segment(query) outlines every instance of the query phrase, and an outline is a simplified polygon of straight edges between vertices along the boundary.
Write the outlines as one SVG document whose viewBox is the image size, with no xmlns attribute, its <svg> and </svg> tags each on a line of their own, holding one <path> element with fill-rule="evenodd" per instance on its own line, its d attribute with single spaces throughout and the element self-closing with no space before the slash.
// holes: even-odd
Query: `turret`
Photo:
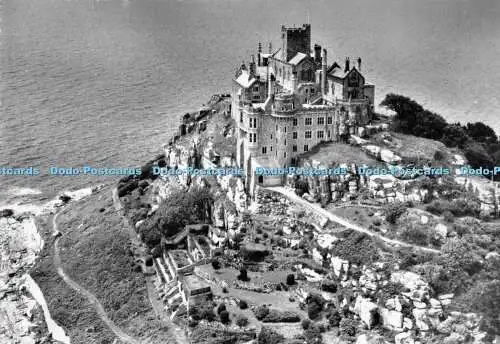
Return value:
<svg viewBox="0 0 500 344">
<path fill-rule="evenodd" d="M 314 61 L 319 64 L 321 60 L 321 50 L 322 50 L 320 45 L 316 44 L 314 46 Z"/>
<path fill-rule="evenodd" d="M 321 56 L 322 64 L 321 83 L 321 93 L 324 98 L 326 96 L 327 82 L 327 51 L 328 50 L 324 49 L 322 51 L 322 58 Z"/>
<path fill-rule="evenodd" d="M 349 57 L 346 57 L 345 63 L 345 67 L 344 72 L 347 73 L 350 69 L 350 62 Z"/>
</svg>

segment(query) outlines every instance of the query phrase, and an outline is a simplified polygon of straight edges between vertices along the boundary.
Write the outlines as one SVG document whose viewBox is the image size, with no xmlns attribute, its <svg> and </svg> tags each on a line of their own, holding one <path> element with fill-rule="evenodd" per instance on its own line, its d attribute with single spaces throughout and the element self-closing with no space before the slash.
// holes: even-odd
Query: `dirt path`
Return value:
<svg viewBox="0 0 500 344">
<path fill-rule="evenodd" d="M 168 326 L 169 332 L 172 336 L 173 341 L 179 344 L 187 344 L 189 341 L 184 330 L 180 327 L 173 323 L 166 311 L 164 310 L 164 306 L 161 300 L 158 300 L 158 293 L 155 288 L 153 282 L 153 278 L 147 275 L 146 279 L 148 295 L 151 305 L 158 318 Z M 122 206 L 119 199 L 117 190 L 115 187 L 112 191 L 112 197 L 115 210 L 122 216 L 125 227 L 128 229 L 133 245 L 138 247 L 142 245 L 142 243 L 137 236 L 134 228 L 130 225 L 122 212 Z"/>
<path fill-rule="evenodd" d="M 109 318 L 103 307 L 95 295 L 81 286 L 67 275 L 62 266 L 60 254 L 59 242 L 60 236 L 55 240 L 54 247 L 54 257 L 53 261 L 56 268 L 57 272 L 67 285 L 78 293 L 86 298 L 94 307 L 99 317 L 122 342 L 130 344 L 140 344 L 141 342 L 125 333 Z M 57 212 L 52 219 L 53 230 L 54 234 L 58 232 L 57 219 L 60 212 Z"/>
<path fill-rule="evenodd" d="M 356 231 L 361 232 L 373 237 L 376 237 L 389 244 L 398 246 L 409 247 L 425 252 L 433 253 L 435 254 L 441 252 L 438 250 L 429 248 L 411 244 L 382 236 L 372 231 L 350 222 L 345 219 L 333 214 L 316 204 L 308 202 L 297 195 L 294 192 L 283 187 L 266 187 L 267 190 L 277 192 L 287 197 L 292 201 L 305 207 L 322 216 L 327 218 L 331 221 L 339 224 L 345 227 Z"/>
</svg>

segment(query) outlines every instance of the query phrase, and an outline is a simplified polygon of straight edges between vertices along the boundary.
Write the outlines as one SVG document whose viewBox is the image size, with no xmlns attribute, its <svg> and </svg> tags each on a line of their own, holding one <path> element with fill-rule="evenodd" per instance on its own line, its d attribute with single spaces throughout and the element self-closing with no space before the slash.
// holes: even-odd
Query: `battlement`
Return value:
<svg viewBox="0 0 500 344">
<path fill-rule="evenodd" d="M 285 27 L 284 24 L 281 28 L 282 37 L 282 46 L 283 60 L 289 61 L 293 57 L 299 52 L 306 54 L 309 54 L 311 49 L 311 24 L 304 24 L 299 27 Z"/>
</svg>

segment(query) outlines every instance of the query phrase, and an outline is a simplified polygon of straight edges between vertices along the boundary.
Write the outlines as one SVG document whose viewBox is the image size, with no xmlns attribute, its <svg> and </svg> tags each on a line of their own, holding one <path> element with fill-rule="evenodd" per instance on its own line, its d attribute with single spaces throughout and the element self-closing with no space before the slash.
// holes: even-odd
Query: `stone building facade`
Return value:
<svg viewBox="0 0 500 344">
<path fill-rule="evenodd" d="M 237 165 L 246 171 L 246 188 L 252 193 L 256 185 L 270 186 L 283 184 L 284 176 L 259 176 L 254 173 L 258 167 L 275 168 L 294 166 L 297 162 L 297 157 L 322 142 L 347 140 L 350 134 L 359 134 L 363 127 L 371 122 L 374 99 L 374 86 L 366 83 L 361 71 L 361 58 L 357 62 L 357 66 L 352 66 L 350 60 L 346 58 L 344 68 L 335 62 L 328 65 L 327 51 L 316 43 L 311 51 L 311 25 L 306 24 L 297 28 L 281 27 L 281 47 L 273 51 L 270 44 L 268 52 L 264 53 L 259 42 L 256 60 L 253 54 L 248 66 L 244 63 L 239 67 L 233 80 L 232 99 L 232 115 L 237 125 Z"/>
</svg>

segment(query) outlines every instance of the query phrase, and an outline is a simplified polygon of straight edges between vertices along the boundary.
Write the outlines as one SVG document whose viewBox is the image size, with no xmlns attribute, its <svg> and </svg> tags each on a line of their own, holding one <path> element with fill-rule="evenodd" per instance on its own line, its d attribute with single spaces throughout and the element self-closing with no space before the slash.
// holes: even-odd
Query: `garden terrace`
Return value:
<svg viewBox="0 0 500 344">
<path fill-rule="evenodd" d="M 176 269 L 180 269 L 189 265 L 193 263 L 192 262 L 188 255 L 186 251 L 182 250 L 170 250 L 168 253 L 169 256 Z"/>
</svg>

